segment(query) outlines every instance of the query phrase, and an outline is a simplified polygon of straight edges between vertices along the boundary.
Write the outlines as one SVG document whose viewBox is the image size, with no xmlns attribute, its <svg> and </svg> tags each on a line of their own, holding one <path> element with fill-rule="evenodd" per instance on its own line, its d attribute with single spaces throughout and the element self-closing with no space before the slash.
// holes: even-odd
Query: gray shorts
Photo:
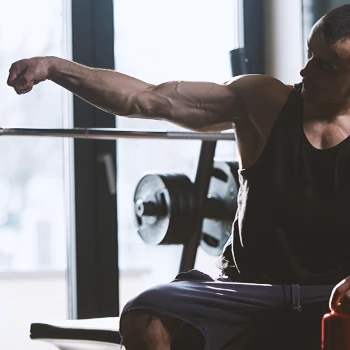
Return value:
<svg viewBox="0 0 350 350">
<path fill-rule="evenodd" d="M 281 335 L 286 329 L 293 332 L 296 337 L 301 337 L 300 342 L 308 342 L 308 349 L 320 349 L 321 343 L 321 319 L 324 314 L 329 311 L 328 304 L 333 285 L 319 286 L 277 285 L 242 283 L 237 283 L 222 275 L 215 279 L 197 270 L 192 270 L 186 273 L 179 274 L 172 282 L 154 287 L 147 290 L 128 302 L 122 312 L 121 317 L 127 312 L 134 310 L 143 310 L 168 316 L 182 320 L 184 324 L 191 325 L 203 334 L 205 342 L 204 350 L 219 350 L 228 348 L 245 349 L 262 339 Z M 187 348 L 185 343 L 182 350 Z"/>
</svg>

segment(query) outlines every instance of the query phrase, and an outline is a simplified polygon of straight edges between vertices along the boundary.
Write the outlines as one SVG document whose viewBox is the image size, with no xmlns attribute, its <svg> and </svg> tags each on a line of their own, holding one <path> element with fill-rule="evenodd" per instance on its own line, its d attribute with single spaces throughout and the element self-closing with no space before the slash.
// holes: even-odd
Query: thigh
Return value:
<svg viewBox="0 0 350 350">
<path fill-rule="evenodd" d="M 173 282 L 148 289 L 129 302 L 124 309 L 122 315 L 126 312 L 134 310 L 147 310 L 183 321 L 185 326 L 176 338 L 186 340 L 193 339 L 188 334 L 202 335 L 205 340 L 205 350 L 218 350 L 230 342 L 244 338 L 252 339 L 251 333 L 265 329 L 273 329 L 272 324 L 279 324 L 281 319 L 277 314 L 285 304 L 284 288 L 280 286 L 237 283 L 215 280 L 209 276 L 196 270 L 180 274 Z"/>
</svg>

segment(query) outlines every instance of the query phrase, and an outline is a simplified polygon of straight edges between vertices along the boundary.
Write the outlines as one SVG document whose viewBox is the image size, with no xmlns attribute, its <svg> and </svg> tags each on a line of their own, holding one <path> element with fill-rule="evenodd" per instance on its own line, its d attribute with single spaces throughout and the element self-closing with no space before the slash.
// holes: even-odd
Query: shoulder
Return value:
<svg viewBox="0 0 350 350">
<path fill-rule="evenodd" d="M 255 124 L 259 125 L 262 121 L 265 126 L 275 120 L 285 104 L 293 90 L 293 86 L 282 83 L 281 81 L 271 76 L 254 74 L 255 75 L 246 75 L 234 77 L 230 81 L 226 83 L 228 87 L 232 92 L 242 103 L 245 107 L 248 119 Z"/>
<path fill-rule="evenodd" d="M 239 154 L 243 168 L 248 168 L 258 159 L 266 143 L 272 128 L 293 90 L 293 86 L 285 84 L 279 80 L 270 76 L 264 75 L 246 75 L 233 78 L 226 83 L 231 92 L 240 102 L 244 111 L 240 117 L 235 119 L 235 131 Z"/>
<path fill-rule="evenodd" d="M 269 96 L 273 98 L 282 96 L 287 98 L 293 89 L 293 86 L 285 84 L 279 80 L 273 77 L 267 75 L 257 74 L 252 74 L 248 75 L 243 75 L 234 77 L 224 84 L 236 94 L 240 95 L 243 98 L 247 96 L 255 96 L 257 97 L 262 96 L 267 97 Z"/>
</svg>

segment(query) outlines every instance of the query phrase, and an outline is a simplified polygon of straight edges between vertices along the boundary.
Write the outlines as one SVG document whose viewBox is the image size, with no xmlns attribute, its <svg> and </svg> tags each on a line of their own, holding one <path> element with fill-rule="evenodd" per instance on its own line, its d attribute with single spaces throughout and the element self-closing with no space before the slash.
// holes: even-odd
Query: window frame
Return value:
<svg viewBox="0 0 350 350">
<path fill-rule="evenodd" d="M 109 181 L 116 178 L 116 140 L 87 140 L 75 139 L 74 144 L 75 235 L 68 244 L 73 248 L 69 250 L 70 258 L 69 275 L 70 297 L 70 318 L 90 318 L 119 316 L 119 309 L 118 283 L 119 279 L 118 265 L 117 214 L 116 187 Z M 72 20 L 72 60 L 91 67 L 115 70 L 114 43 L 113 0 L 71 0 Z M 116 118 L 96 108 L 74 95 L 73 104 L 74 127 L 95 128 L 116 128 Z"/>
</svg>

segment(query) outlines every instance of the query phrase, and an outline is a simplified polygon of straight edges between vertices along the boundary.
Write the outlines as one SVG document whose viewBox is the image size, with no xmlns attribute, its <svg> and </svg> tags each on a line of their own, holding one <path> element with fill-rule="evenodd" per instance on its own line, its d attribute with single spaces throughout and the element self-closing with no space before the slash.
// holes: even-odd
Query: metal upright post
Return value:
<svg viewBox="0 0 350 350">
<path fill-rule="evenodd" d="M 212 170 L 216 146 L 217 142 L 206 142 L 202 142 L 195 181 L 196 192 L 198 203 L 197 221 L 195 227 L 195 229 L 192 235 L 184 246 L 180 266 L 180 272 L 186 272 L 194 267 L 197 251 L 200 241 L 202 228 L 204 203 L 207 196 Z"/>
</svg>

